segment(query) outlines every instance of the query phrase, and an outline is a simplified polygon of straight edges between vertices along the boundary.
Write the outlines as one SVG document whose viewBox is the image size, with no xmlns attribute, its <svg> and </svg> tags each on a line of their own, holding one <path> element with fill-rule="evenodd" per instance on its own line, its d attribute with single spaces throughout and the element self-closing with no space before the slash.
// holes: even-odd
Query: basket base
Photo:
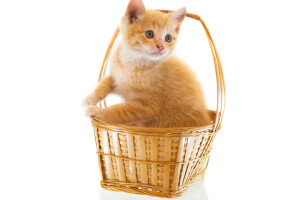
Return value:
<svg viewBox="0 0 300 200">
<path fill-rule="evenodd" d="M 126 199 L 135 200 L 155 200 L 159 198 L 160 197 L 153 197 L 146 195 L 138 195 L 129 193 L 121 192 L 117 192 L 107 189 L 105 189 L 101 188 L 99 194 L 99 199 L 104 200 L 122 200 Z M 180 197 L 173 199 L 176 200 L 183 200 L 187 199 L 200 200 L 209 200 L 205 186 L 205 181 L 201 181 L 194 184 L 190 187 L 186 193 L 185 193 Z"/>
<path fill-rule="evenodd" d="M 160 188 L 156 186 L 146 185 L 139 184 L 138 186 L 135 184 L 131 184 L 127 182 L 123 182 L 101 181 L 101 187 L 107 190 L 120 192 L 124 192 L 134 194 L 145 195 L 157 197 L 170 198 L 176 198 L 181 196 L 188 190 L 190 186 L 196 183 L 204 180 L 204 174 L 201 174 L 196 177 L 189 182 L 185 184 L 186 185 L 179 187 L 176 191 Z"/>
</svg>

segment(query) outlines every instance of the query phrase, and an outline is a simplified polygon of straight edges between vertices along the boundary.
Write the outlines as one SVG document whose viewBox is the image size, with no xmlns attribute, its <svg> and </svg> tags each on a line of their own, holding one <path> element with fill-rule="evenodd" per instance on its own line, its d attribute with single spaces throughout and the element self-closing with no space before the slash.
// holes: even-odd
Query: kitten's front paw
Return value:
<svg viewBox="0 0 300 200">
<path fill-rule="evenodd" d="M 83 102 L 83 106 L 93 106 L 97 104 L 101 99 L 96 96 L 96 95 L 92 93 L 93 94 L 88 95 L 84 100 Z"/>
<path fill-rule="evenodd" d="M 95 106 L 87 106 L 85 112 L 86 116 L 100 118 L 98 119 L 102 118 L 100 116 L 101 109 L 99 107 Z"/>
</svg>

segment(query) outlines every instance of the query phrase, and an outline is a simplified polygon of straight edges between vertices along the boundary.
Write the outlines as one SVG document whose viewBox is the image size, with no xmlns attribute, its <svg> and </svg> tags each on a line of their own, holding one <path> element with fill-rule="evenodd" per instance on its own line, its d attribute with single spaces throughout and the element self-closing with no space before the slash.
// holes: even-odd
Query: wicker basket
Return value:
<svg viewBox="0 0 300 200">
<path fill-rule="evenodd" d="M 201 18 L 194 14 L 188 13 L 187 17 L 193 18 L 201 23 L 207 36 L 211 49 L 214 61 L 217 83 L 217 101 L 216 118 L 212 125 L 204 127 L 159 128 L 147 128 L 128 126 L 106 122 L 91 118 L 94 129 L 101 179 L 101 186 L 106 189 L 131 193 L 171 198 L 181 196 L 192 183 L 203 180 L 205 171 L 208 164 L 212 143 L 217 133 L 220 128 L 224 110 L 224 101 L 225 89 L 222 68 L 218 53 L 210 34 L 205 24 Z M 100 73 L 99 80 L 104 76 L 106 69 L 107 63 L 111 49 L 119 32 L 119 28 L 117 28 L 107 50 Z M 106 106 L 104 100 L 100 106 Z M 163 12 L 171 12 L 166 10 L 159 10 Z"/>
</svg>

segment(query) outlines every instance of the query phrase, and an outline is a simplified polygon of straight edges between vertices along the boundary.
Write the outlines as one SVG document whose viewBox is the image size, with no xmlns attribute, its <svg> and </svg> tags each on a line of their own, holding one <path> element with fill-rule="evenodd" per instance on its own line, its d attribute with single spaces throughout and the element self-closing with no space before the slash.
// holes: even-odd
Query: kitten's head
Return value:
<svg viewBox="0 0 300 200">
<path fill-rule="evenodd" d="M 150 10 L 146 10 L 142 1 L 143 0 L 130 0 L 125 14 L 122 19 L 120 28 L 121 28 L 122 39 L 128 48 L 134 52 L 137 56 L 144 57 L 150 60 L 158 60 L 170 54 L 174 49 L 176 44 L 180 26 L 186 14 L 186 9 L 182 8 L 172 13 L 166 14 L 159 11 Z"/>
</svg>

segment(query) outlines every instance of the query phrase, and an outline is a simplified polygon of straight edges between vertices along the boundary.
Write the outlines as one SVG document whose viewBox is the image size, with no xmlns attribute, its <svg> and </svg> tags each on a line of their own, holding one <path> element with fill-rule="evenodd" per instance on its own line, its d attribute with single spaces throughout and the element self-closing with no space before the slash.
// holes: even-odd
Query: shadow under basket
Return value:
<svg viewBox="0 0 300 200">
<path fill-rule="evenodd" d="M 152 128 L 136 127 L 106 122 L 92 118 L 91 119 L 94 130 L 101 180 L 101 186 L 106 189 L 131 193 L 148 195 L 160 197 L 172 198 L 181 196 L 188 188 L 193 183 L 203 180 L 206 169 L 209 161 L 210 153 L 214 139 L 221 126 L 224 110 L 224 104 L 225 88 L 222 68 L 219 56 L 209 32 L 204 22 L 198 15 L 187 13 L 187 17 L 193 18 L 201 23 L 204 29 L 210 45 L 214 61 L 217 83 L 217 108 L 215 114 L 215 118 L 211 125 L 203 127 Z M 119 32 L 119 28 L 117 28 L 107 50 L 99 77 L 99 81 L 104 77 L 110 52 L 112 47 Z M 105 100 L 99 106 L 106 107 Z M 166 13 L 171 12 L 166 10 L 159 10 Z"/>
</svg>

